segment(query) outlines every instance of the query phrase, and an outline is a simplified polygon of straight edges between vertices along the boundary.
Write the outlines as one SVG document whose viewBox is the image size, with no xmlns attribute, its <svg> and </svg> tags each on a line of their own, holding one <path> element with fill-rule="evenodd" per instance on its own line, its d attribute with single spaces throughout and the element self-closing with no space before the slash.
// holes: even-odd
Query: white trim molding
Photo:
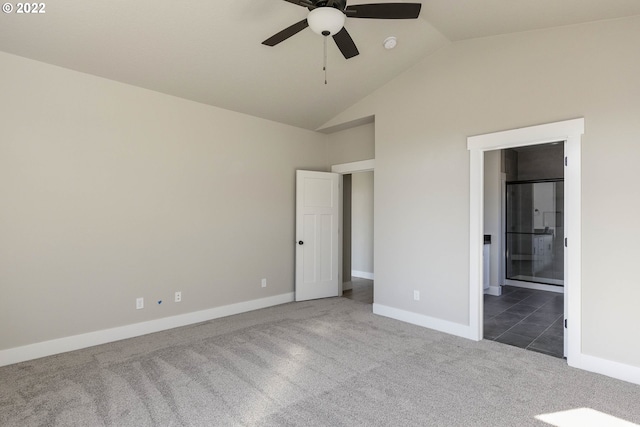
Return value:
<svg viewBox="0 0 640 427">
<path fill-rule="evenodd" d="M 597 357 L 584 354 L 580 354 L 568 361 L 568 365 L 575 368 L 584 370 L 604 375 L 624 381 L 640 385 L 640 367 L 625 364 Z"/>
<path fill-rule="evenodd" d="M 360 172 L 373 171 L 375 167 L 375 159 L 369 159 L 371 160 L 366 160 L 347 163 L 332 165 L 331 168 L 331 172 L 342 174 L 350 174 Z"/>
<path fill-rule="evenodd" d="M 566 224 L 565 235 L 569 242 L 567 249 L 565 280 L 565 296 L 568 300 L 566 317 L 569 323 L 568 334 L 568 345 L 566 351 L 568 363 L 571 365 L 581 357 L 581 229 L 581 171 L 580 166 L 581 140 L 585 125 L 584 118 L 569 120 L 469 137 L 467 141 L 467 147 L 470 152 L 470 226 L 469 249 L 470 258 L 469 295 L 469 319 L 472 339 L 480 341 L 483 337 L 482 255 L 484 188 L 484 152 L 493 150 L 564 141 L 565 145 L 565 155 L 568 159 L 568 164 L 565 170 L 565 210 Z"/>
<path fill-rule="evenodd" d="M 467 148 L 471 151 L 488 151 L 501 149 L 543 144 L 554 142 L 565 141 L 573 137 L 580 137 L 584 132 L 584 118 L 578 118 L 564 121 L 491 133 L 482 135 L 472 136 L 467 138 Z"/>
<path fill-rule="evenodd" d="M 354 270 L 351 271 L 351 276 L 354 277 L 367 279 L 371 280 L 375 280 L 374 277 L 374 273 L 370 272 L 366 272 Z"/>
<path fill-rule="evenodd" d="M 474 339 L 472 332 L 469 326 L 449 321 L 428 316 L 400 309 L 379 304 L 373 303 L 373 313 L 382 316 L 435 330 L 468 339 Z"/>
<path fill-rule="evenodd" d="M 284 294 L 232 304 L 205 310 L 189 313 L 98 331 L 27 345 L 0 351 L 0 366 L 4 366 L 39 358 L 126 339 L 193 324 L 291 302 L 294 300 L 294 293 L 286 293 Z"/>
</svg>

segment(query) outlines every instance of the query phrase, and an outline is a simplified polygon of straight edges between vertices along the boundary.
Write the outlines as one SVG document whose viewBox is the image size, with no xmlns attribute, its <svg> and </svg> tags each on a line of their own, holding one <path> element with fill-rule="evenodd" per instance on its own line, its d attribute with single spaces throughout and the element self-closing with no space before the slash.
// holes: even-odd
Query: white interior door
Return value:
<svg viewBox="0 0 640 427">
<path fill-rule="evenodd" d="M 296 266 L 295 297 L 296 301 L 339 296 L 339 212 L 340 207 L 339 180 L 340 175 L 336 173 L 305 171 L 298 170 L 296 174 Z"/>
</svg>

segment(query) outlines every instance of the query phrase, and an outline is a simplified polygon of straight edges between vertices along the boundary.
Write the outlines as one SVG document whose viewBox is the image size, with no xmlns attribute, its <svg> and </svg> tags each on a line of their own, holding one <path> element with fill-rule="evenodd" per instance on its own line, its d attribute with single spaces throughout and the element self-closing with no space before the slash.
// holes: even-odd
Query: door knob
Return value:
<svg viewBox="0 0 640 427">
<path fill-rule="evenodd" d="M 303 245 L 303 241 L 301 240 L 299 241 L 298 242 L 299 245 Z"/>
</svg>

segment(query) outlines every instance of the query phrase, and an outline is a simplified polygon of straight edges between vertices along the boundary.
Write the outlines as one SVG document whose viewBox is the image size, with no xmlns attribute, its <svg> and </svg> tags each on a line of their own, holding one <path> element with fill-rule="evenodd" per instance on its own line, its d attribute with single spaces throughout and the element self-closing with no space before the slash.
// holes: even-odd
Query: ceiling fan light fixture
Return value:
<svg viewBox="0 0 640 427">
<path fill-rule="evenodd" d="M 309 12 L 307 19 L 309 26 L 314 33 L 325 36 L 332 36 L 338 33 L 344 26 L 346 15 L 341 11 L 332 7 L 318 7 Z"/>
</svg>

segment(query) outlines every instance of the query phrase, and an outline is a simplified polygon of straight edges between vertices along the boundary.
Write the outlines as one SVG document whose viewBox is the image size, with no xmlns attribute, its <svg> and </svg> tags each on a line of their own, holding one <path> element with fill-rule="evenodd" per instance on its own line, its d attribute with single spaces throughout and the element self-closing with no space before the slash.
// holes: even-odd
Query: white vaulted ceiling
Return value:
<svg viewBox="0 0 640 427">
<path fill-rule="evenodd" d="M 424 0 L 420 18 L 416 20 L 391 20 L 347 19 L 346 25 L 361 54 L 346 61 L 331 39 L 328 52 L 328 84 L 324 85 L 323 60 L 323 38 L 306 29 L 275 47 L 263 46 L 261 42 L 286 27 L 306 17 L 307 9 L 282 0 L 217 0 L 184 2 L 161 0 L 54 0 L 46 3 L 46 14 L 1 14 L 0 19 L 0 50 L 44 62 L 216 106 L 308 129 L 316 129 L 331 118 L 439 48 L 455 41 L 640 14 L 640 0 Z M 382 43 L 385 37 L 397 36 L 398 46 L 393 50 L 384 50 Z M 350 0 L 347 4 L 382 3 L 375 0 Z"/>
</svg>

